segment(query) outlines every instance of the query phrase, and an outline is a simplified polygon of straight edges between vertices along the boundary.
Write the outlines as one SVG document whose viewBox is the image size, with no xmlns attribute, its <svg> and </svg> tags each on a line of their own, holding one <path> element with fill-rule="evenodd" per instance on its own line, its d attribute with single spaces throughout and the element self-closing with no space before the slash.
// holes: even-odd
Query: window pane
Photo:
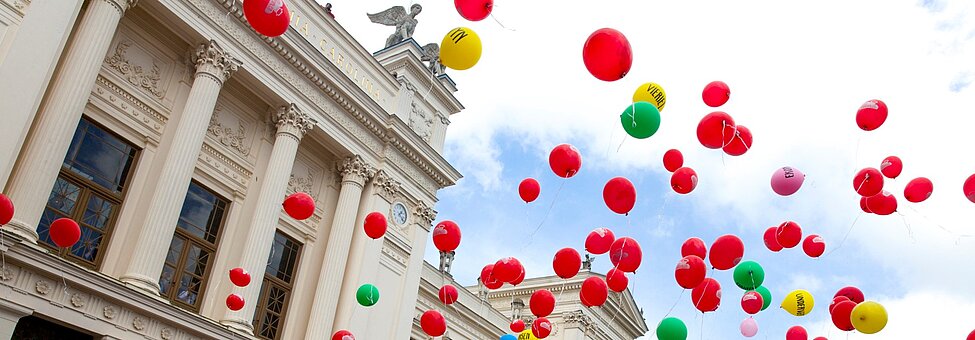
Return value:
<svg viewBox="0 0 975 340">
<path fill-rule="evenodd" d="M 104 230 L 107 225 L 112 213 L 114 209 L 114 204 L 96 195 L 92 195 L 89 199 L 85 213 L 82 219 L 82 223 L 90 227 L 100 230 Z"/>
<path fill-rule="evenodd" d="M 202 280 L 196 277 L 189 275 L 183 275 L 180 281 L 176 299 L 190 305 L 195 305 L 197 297 Z"/>
<path fill-rule="evenodd" d="M 171 286 L 174 282 L 176 273 L 175 267 L 168 264 L 165 264 L 159 282 L 161 294 L 168 297 Z"/>
<path fill-rule="evenodd" d="M 98 127 L 83 119 L 73 140 L 64 164 L 74 172 L 113 192 L 121 193 L 135 154 L 135 149 L 121 140 Z"/>
<path fill-rule="evenodd" d="M 259 336 L 266 339 L 275 339 L 278 332 L 279 324 L 279 316 L 265 312 L 262 324 L 259 330 Z"/>
<path fill-rule="evenodd" d="M 101 231 L 82 225 L 81 228 L 81 236 L 79 241 L 71 248 L 71 253 L 90 262 L 94 262 L 98 252 L 100 243 L 103 237 L 103 233 Z"/>
<path fill-rule="evenodd" d="M 277 277 L 282 280 L 290 283 L 292 279 L 300 250 L 300 244 L 286 236 L 280 232 L 276 232 L 272 247 L 272 251 L 270 255 L 266 271 L 270 275 Z"/>
<path fill-rule="evenodd" d="M 71 214 L 74 208 L 81 190 L 81 188 L 74 184 L 67 181 L 63 177 L 59 176 L 49 197 L 47 205 L 51 208 L 59 211 L 64 214 Z"/>
<path fill-rule="evenodd" d="M 183 238 L 178 235 L 175 235 L 171 243 L 168 253 L 167 252 L 166 264 L 176 267 L 184 247 L 185 241 Z"/>
<path fill-rule="evenodd" d="M 183 270 L 198 276 L 203 276 L 206 272 L 210 253 L 191 243 L 189 253 L 187 256 L 186 263 Z"/>
<path fill-rule="evenodd" d="M 210 192 L 195 183 L 191 183 L 185 200 L 182 209 L 179 221 L 178 226 L 191 234 L 214 244 L 224 213 L 226 202 Z"/>
</svg>

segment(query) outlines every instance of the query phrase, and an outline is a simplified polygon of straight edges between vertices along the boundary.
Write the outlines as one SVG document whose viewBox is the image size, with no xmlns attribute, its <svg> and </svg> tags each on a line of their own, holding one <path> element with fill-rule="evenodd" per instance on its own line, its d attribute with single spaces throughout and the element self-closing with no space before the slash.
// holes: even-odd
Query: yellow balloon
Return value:
<svg viewBox="0 0 975 340">
<path fill-rule="evenodd" d="M 851 321 L 856 330 L 865 334 L 873 334 L 882 330 L 886 325 L 888 320 L 888 316 L 884 307 L 876 302 L 870 301 L 866 301 L 856 305 L 851 314 Z"/>
<path fill-rule="evenodd" d="M 662 111 L 666 103 L 666 94 L 663 88 L 655 83 L 651 82 L 642 85 L 638 87 L 633 96 L 633 102 L 645 101 L 651 103 L 657 107 L 658 111 Z"/>
<path fill-rule="evenodd" d="M 450 31 L 443 39 L 440 48 L 440 58 L 442 63 L 449 68 L 457 70 L 465 70 L 474 66 L 478 61 L 481 56 L 482 48 L 481 40 L 475 32 L 469 28 L 463 27 L 459 27 Z"/>
<path fill-rule="evenodd" d="M 803 316 L 809 314 L 812 310 L 814 306 L 814 298 L 808 291 L 802 290 L 795 290 L 786 295 L 780 306 L 788 312 L 796 316 Z"/>
<path fill-rule="evenodd" d="M 517 339 L 520 340 L 539 340 L 531 331 L 530 329 L 527 329 L 522 332 L 519 335 Z"/>
</svg>

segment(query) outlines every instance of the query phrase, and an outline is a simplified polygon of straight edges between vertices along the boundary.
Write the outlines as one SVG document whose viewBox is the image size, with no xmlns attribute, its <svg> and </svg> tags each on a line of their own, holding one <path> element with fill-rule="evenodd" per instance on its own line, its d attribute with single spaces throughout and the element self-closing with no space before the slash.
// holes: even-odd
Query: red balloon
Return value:
<svg viewBox="0 0 975 340">
<path fill-rule="evenodd" d="M 737 125 L 736 128 L 735 134 L 730 142 L 722 148 L 726 154 L 733 156 L 738 156 L 742 155 L 748 151 L 752 145 L 753 137 L 749 129 L 743 125 Z"/>
<path fill-rule="evenodd" d="M 663 157 L 663 163 L 666 170 L 670 172 L 674 172 L 683 165 L 683 158 L 682 154 L 679 150 L 675 149 L 671 149 L 666 151 Z"/>
<path fill-rule="evenodd" d="M 331 340 L 355 340 L 354 336 L 350 331 L 346 330 L 340 330 L 333 334 Z"/>
<path fill-rule="evenodd" d="M 530 299 L 529 306 L 532 313 L 537 317 L 545 317 L 551 314 L 554 309 L 556 301 L 554 295 L 549 291 L 545 289 L 539 289 L 533 293 Z"/>
<path fill-rule="evenodd" d="M 741 305 L 743 310 L 748 314 L 753 315 L 758 313 L 763 308 L 764 300 L 760 293 L 753 291 L 749 291 L 744 294 L 741 300 Z"/>
<path fill-rule="evenodd" d="M 835 297 L 840 296 L 844 296 L 848 298 L 848 299 L 857 303 L 862 303 L 865 299 L 864 293 L 856 287 L 852 286 L 842 287 L 834 296 Z"/>
<path fill-rule="evenodd" d="M 590 232 L 585 241 L 585 247 L 588 252 L 595 255 L 600 255 L 608 252 L 612 244 L 615 240 L 615 236 L 611 230 L 607 228 L 597 228 Z"/>
<path fill-rule="evenodd" d="M 843 331 L 851 331 L 856 328 L 852 325 L 851 314 L 853 310 L 857 305 L 857 303 L 849 300 L 837 303 L 831 310 L 830 313 L 833 324 L 839 329 Z"/>
<path fill-rule="evenodd" d="M 963 192 L 966 198 L 971 202 L 975 203 L 975 174 L 974 174 L 967 178 L 963 185 Z"/>
<path fill-rule="evenodd" d="M 608 288 L 606 283 L 602 278 L 595 276 L 589 276 L 583 283 L 580 292 L 580 300 L 583 305 L 588 307 L 601 306 L 604 304 L 608 297 Z"/>
<path fill-rule="evenodd" d="M 455 6 L 459 14 L 466 19 L 472 21 L 479 21 L 484 19 L 491 14 L 493 7 L 493 0 L 455 0 Z"/>
<path fill-rule="evenodd" d="M 516 286 L 521 283 L 522 283 L 525 278 L 525 270 L 523 266 L 521 266 L 519 272 L 520 270 L 520 273 L 518 277 L 514 280 L 510 282 L 511 285 Z"/>
<path fill-rule="evenodd" d="M 616 177 L 609 180 L 604 187 L 603 194 L 604 202 L 613 212 L 626 215 L 634 207 L 636 198 L 636 191 L 632 183 L 627 179 L 623 177 Z"/>
<path fill-rule="evenodd" d="M 522 200 L 523 200 L 527 203 L 530 203 L 537 199 L 540 193 L 540 186 L 537 180 L 533 178 L 525 178 L 519 185 L 519 194 Z"/>
<path fill-rule="evenodd" d="M 819 257 L 824 253 L 826 245 L 823 239 L 818 235 L 813 234 L 807 236 L 803 242 L 802 246 L 804 253 L 810 257 L 815 258 Z"/>
<path fill-rule="evenodd" d="M 437 310 L 427 310 L 421 317 L 420 322 L 422 330 L 428 335 L 434 337 L 438 337 L 442 335 L 446 332 L 446 322 L 443 316 Z"/>
<path fill-rule="evenodd" d="M 808 335 L 806 331 L 803 327 L 799 326 L 794 326 L 789 328 L 786 334 L 786 340 L 808 340 Z"/>
<path fill-rule="evenodd" d="M 903 167 L 902 161 L 899 157 L 895 156 L 889 156 L 883 160 L 879 168 L 882 174 L 886 177 L 893 179 L 897 177 L 901 174 Z"/>
<path fill-rule="evenodd" d="M 858 126 L 865 131 L 871 131 L 880 127 L 886 120 L 888 113 L 888 109 L 885 103 L 879 100 L 869 100 L 862 105 L 857 112 L 856 117 L 856 121 Z"/>
<path fill-rule="evenodd" d="M 523 320 L 521 319 L 517 319 L 511 322 L 509 327 L 513 333 L 521 333 L 525 328 L 525 324 Z"/>
<path fill-rule="evenodd" d="M 605 81 L 615 81 L 623 78 L 629 71 L 631 67 L 633 59 L 632 49 L 626 37 L 620 32 L 614 29 L 608 28 L 603 28 L 596 31 L 590 35 L 585 44 L 583 50 L 583 57 L 586 68 L 590 73 L 598 79 Z"/>
<path fill-rule="evenodd" d="M 242 6 L 245 17 L 252 27 L 259 33 L 269 37 L 276 37 L 281 35 L 286 32 L 290 23 L 290 12 L 285 4 L 284 0 L 244 0 Z"/>
<path fill-rule="evenodd" d="M 492 276 L 499 281 L 504 282 L 511 282 L 518 278 L 522 266 L 519 260 L 513 257 L 507 257 L 499 260 L 495 263 L 492 273 Z"/>
<path fill-rule="evenodd" d="M 711 107 L 719 107 L 726 103 L 730 98 L 730 89 L 728 85 L 721 81 L 714 81 L 706 85 L 702 93 L 702 98 L 705 104 Z"/>
<path fill-rule="evenodd" d="M 627 289 L 628 283 L 628 279 L 623 271 L 612 268 L 606 275 L 606 283 L 609 289 L 615 292 L 620 293 Z"/>
<path fill-rule="evenodd" d="M 364 223 L 364 230 L 367 236 L 373 239 L 378 239 L 383 237 L 387 229 L 387 222 L 386 217 L 382 213 L 376 212 L 370 212 L 366 217 Z"/>
<path fill-rule="evenodd" d="M 721 292 L 721 288 L 719 282 L 712 278 L 706 278 L 703 282 L 693 289 L 691 293 L 692 302 L 695 307 L 702 312 L 707 312 L 714 311 L 720 306 Z"/>
<path fill-rule="evenodd" d="M 784 248 L 780 245 L 776 237 L 778 228 L 774 226 L 767 229 L 763 235 L 764 243 L 769 250 L 773 252 L 778 252 Z"/>
<path fill-rule="evenodd" d="M 488 281 L 490 282 L 485 283 L 485 288 L 490 289 L 488 290 L 493 290 L 501 288 L 503 286 L 504 282 L 495 279 L 492 281 Z"/>
<path fill-rule="evenodd" d="M 929 198 L 933 191 L 933 183 L 928 178 L 922 177 L 917 177 L 919 178 L 912 179 L 906 186 L 904 190 L 904 196 L 909 202 L 916 203 L 922 202 Z"/>
<path fill-rule="evenodd" d="M 878 215 L 883 215 L 881 216 L 889 215 L 897 211 L 897 204 L 896 197 L 885 190 L 873 196 L 871 196 L 866 199 L 866 203 L 869 210 Z"/>
<path fill-rule="evenodd" d="M 313 215 L 315 208 L 315 203 L 312 197 L 306 193 L 302 192 L 296 192 L 285 199 L 282 206 L 288 215 L 297 220 L 305 220 Z"/>
<path fill-rule="evenodd" d="M 74 220 L 67 218 L 59 218 L 51 223 L 49 230 L 49 234 L 51 239 L 58 247 L 67 248 L 72 246 L 80 240 L 81 232 L 79 225 Z"/>
<path fill-rule="evenodd" d="M 966 339 L 967 340 L 975 340 L 975 330 L 973 330 L 968 336 Z"/>
<path fill-rule="evenodd" d="M 873 213 L 869 208 L 867 205 L 867 197 L 865 197 L 861 196 L 860 201 L 860 206 L 863 212 L 864 211 L 866 213 Z"/>
<path fill-rule="evenodd" d="M 883 177 L 880 171 L 874 168 L 864 168 L 855 175 L 853 182 L 853 187 L 859 195 L 869 197 L 878 194 L 883 189 L 884 181 Z"/>
<path fill-rule="evenodd" d="M 495 264 L 489 264 L 482 268 L 480 278 L 481 282 L 489 289 L 493 290 L 501 287 L 504 282 L 500 280 L 493 276 Z"/>
<path fill-rule="evenodd" d="M 549 158 L 550 167 L 557 176 L 565 178 L 569 178 L 575 175 L 580 170 L 582 163 L 581 155 L 576 148 L 569 144 L 560 144 L 551 151 Z"/>
<path fill-rule="evenodd" d="M 674 191 L 680 194 L 687 194 L 691 192 L 695 189 L 698 182 L 698 178 L 696 172 L 692 169 L 688 167 L 681 167 L 672 174 L 671 185 Z"/>
<path fill-rule="evenodd" d="M 229 294 L 226 300 L 226 304 L 229 309 L 233 311 L 237 311 L 243 308 L 245 303 L 243 298 L 236 294 Z"/>
<path fill-rule="evenodd" d="M 685 257 L 689 255 L 695 255 L 702 259 L 706 258 L 707 252 L 707 248 L 703 240 L 699 238 L 695 237 L 691 237 L 686 240 L 682 245 L 681 250 L 681 256 Z"/>
<path fill-rule="evenodd" d="M 730 269 L 737 265 L 742 259 L 744 252 L 744 245 L 740 238 L 734 235 L 727 234 L 719 237 L 712 245 L 709 256 L 709 260 L 713 268 L 720 270 L 725 270 Z"/>
<path fill-rule="evenodd" d="M 829 340 L 825 337 L 817 337 L 812 340 Z"/>
<path fill-rule="evenodd" d="M 251 275 L 242 268 L 238 267 L 230 270 L 229 275 L 231 282 L 235 285 L 239 287 L 246 287 L 251 281 Z"/>
<path fill-rule="evenodd" d="M 544 317 L 540 317 L 532 323 L 531 331 L 534 336 L 540 339 L 547 338 L 551 333 L 553 328 L 551 323 L 548 319 Z"/>
<path fill-rule="evenodd" d="M 610 258 L 611 262 L 616 268 L 625 272 L 633 273 L 638 269 L 642 261 L 642 249 L 637 241 L 629 237 L 621 237 L 614 241 L 610 250 Z"/>
<path fill-rule="evenodd" d="M 786 221 L 779 225 L 776 230 L 776 241 L 784 248 L 792 248 L 798 245 L 802 240 L 802 231 L 800 226 L 796 222 L 790 221 Z"/>
<path fill-rule="evenodd" d="M 698 286 L 705 280 L 706 274 L 706 267 L 703 259 L 695 255 L 688 255 L 680 259 L 675 269 L 675 277 L 679 286 L 686 289 L 692 289 Z"/>
<path fill-rule="evenodd" d="M 704 115 L 697 128 L 697 136 L 702 145 L 711 149 L 719 149 L 730 144 L 735 135 L 736 127 L 735 123 L 731 116 L 724 112 L 717 111 Z"/>
<path fill-rule="evenodd" d="M 443 252 L 448 252 L 456 250 L 461 240 L 461 232 L 458 225 L 454 222 L 449 220 L 445 220 L 437 224 L 432 233 L 433 242 L 438 249 Z"/>
<path fill-rule="evenodd" d="M 556 252 L 553 261 L 553 268 L 555 272 L 560 278 L 567 279 L 574 277 L 579 271 L 581 267 L 582 261 L 580 254 L 574 248 L 563 248 Z"/>
<path fill-rule="evenodd" d="M 439 291 L 438 296 L 441 302 L 447 305 L 450 305 L 457 301 L 459 293 L 456 287 L 449 284 L 445 284 Z"/>
<path fill-rule="evenodd" d="M 4 194 L 0 194 L 0 225 L 6 225 L 11 221 L 14 214 L 15 208 L 11 200 Z"/>
<path fill-rule="evenodd" d="M 840 295 L 839 296 L 835 296 L 829 306 L 829 313 L 832 314 L 833 310 L 833 309 L 836 305 L 837 304 L 844 301 L 851 301 L 848 297 Z"/>
</svg>

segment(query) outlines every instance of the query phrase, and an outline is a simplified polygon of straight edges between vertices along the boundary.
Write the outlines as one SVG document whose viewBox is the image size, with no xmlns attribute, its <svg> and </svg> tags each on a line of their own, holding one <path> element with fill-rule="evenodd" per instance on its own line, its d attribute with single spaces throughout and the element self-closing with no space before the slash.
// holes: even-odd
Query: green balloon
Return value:
<svg viewBox="0 0 975 340">
<path fill-rule="evenodd" d="M 358 303 L 363 306 L 368 307 L 375 305 L 379 299 L 379 293 L 378 288 L 371 284 L 362 284 L 357 291 L 356 296 Z"/>
<path fill-rule="evenodd" d="M 760 286 L 763 283 L 765 274 L 763 269 L 757 262 L 751 261 L 745 261 L 738 264 L 735 269 L 733 274 L 734 280 L 737 286 L 744 290 L 753 290 Z"/>
<path fill-rule="evenodd" d="M 672 317 L 664 318 L 656 329 L 656 335 L 659 340 L 686 340 L 688 331 L 686 326 L 682 320 Z"/>
<path fill-rule="evenodd" d="M 751 291 L 755 291 L 759 293 L 762 297 L 763 299 L 763 307 L 760 309 L 763 311 L 769 307 L 771 303 L 772 299 L 772 298 L 771 294 L 769 290 L 763 286 L 759 286 L 754 290 L 749 290 Z"/>
<path fill-rule="evenodd" d="M 632 104 L 620 115 L 621 122 L 625 131 L 634 138 L 643 139 L 647 138 L 655 134 L 659 128 L 661 118 L 658 109 L 651 103 L 640 101 Z"/>
</svg>

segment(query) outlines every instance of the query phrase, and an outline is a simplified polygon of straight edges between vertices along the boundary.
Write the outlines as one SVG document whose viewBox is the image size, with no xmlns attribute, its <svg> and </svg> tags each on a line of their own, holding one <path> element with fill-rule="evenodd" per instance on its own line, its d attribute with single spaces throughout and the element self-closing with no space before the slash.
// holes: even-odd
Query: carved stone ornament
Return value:
<svg viewBox="0 0 975 340">
<path fill-rule="evenodd" d="M 103 0 L 114 7 L 118 11 L 120 15 L 129 9 L 135 6 L 138 2 L 138 0 Z M 29 2 L 31 1 L 26 1 Z"/>
<path fill-rule="evenodd" d="M 430 226 L 436 218 L 437 212 L 428 206 L 422 201 L 418 201 L 413 214 L 426 226 Z"/>
<path fill-rule="evenodd" d="M 346 158 L 337 164 L 337 172 L 341 175 L 343 182 L 348 181 L 352 181 L 362 185 L 376 174 L 376 170 L 372 165 L 367 164 L 360 156 L 356 155 L 351 157 Z"/>
<path fill-rule="evenodd" d="M 153 61 L 151 69 L 147 71 L 142 65 L 133 64 L 127 57 L 127 52 L 132 43 L 129 41 L 120 41 L 116 46 L 114 54 L 105 59 L 105 63 L 114 69 L 131 84 L 140 88 L 146 91 L 160 99 L 164 98 L 165 93 L 159 89 L 158 84 L 161 78 L 159 66 Z"/>
<path fill-rule="evenodd" d="M 290 176 L 288 181 L 287 194 L 293 194 L 297 192 L 303 192 L 310 195 L 313 199 L 317 201 L 316 195 L 312 194 L 313 186 L 314 174 L 309 172 L 305 177 L 297 177 L 292 173 Z"/>
<path fill-rule="evenodd" d="M 45 281 L 37 281 L 35 285 L 35 289 L 38 294 L 44 295 L 48 294 L 51 290 L 51 286 Z"/>
<path fill-rule="evenodd" d="M 579 328 L 588 334 L 595 331 L 595 324 L 591 318 L 583 313 L 584 312 L 580 310 L 573 311 L 563 312 L 562 317 L 563 321 L 567 327 L 572 328 Z"/>
<path fill-rule="evenodd" d="M 373 179 L 373 184 L 378 190 L 380 196 L 390 201 L 396 198 L 402 191 L 402 185 L 397 181 L 393 179 L 383 170 L 379 170 Z"/>
<path fill-rule="evenodd" d="M 242 64 L 242 62 L 231 56 L 222 49 L 215 40 L 211 40 L 200 45 L 194 53 L 193 59 L 196 69 L 197 74 L 205 74 L 210 76 L 216 81 L 221 84 L 227 80 L 233 73 L 237 71 Z"/>
<path fill-rule="evenodd" d="M 281 107 L 273 113 L 272 120 L 276 127 L 278 133 L 286 133 L 291 135 L 300 140 L 306 132 L 314 128 L 317 122 L 312 117 L 298 109 L 296 105 L 292 103 Z"/>
<path fill-rule="evenodd" d="M 223 107 L 218 105 L 215 108 L 208 125 L 207 133 L 216 139 L 221 144 L 238 152 L 244 156 L 249 156 L 250 148 L 246 140 L 246 128 L 242 122 L 238 122 L 238 127 L 235 129 L 225 126 L 219 120 Z"/>
<path fill-rule="evenodd" d="M 109 319 L 113 319 L 117 314 L 117 310 L 112 306 L 105 306 L 103 309 L 103 314 L 105 318 Z"/>
<path fill-rule="evenodd" d="M 413 102 L 409 123 L 409 126 L 425 141 L 429 143 L 432 136 L 433 117 L 420 107 L 418 106 L 416 102 Z"/>
<path fill-rule="evenodd" d="M 408 14 L 403 6 L 394 6 L 382 12 L 367 15 L 371 22 L 389 26 L 395 26 L 396 30 L 388 37 L 385 47 L 390 47 L 404 40 L 411 38 L 418 22 L 415 17 L 422 11 L 422 6 L 418 4 L 413 4 Z"/>
<path fill-rule="evenodd" d="M 70 298 L 70 303 L 75 307 L 79 308 L 84 306 L 85 305 L 85 301 L 84 297 L 80 294 L 75 293 L 77 294 L 72 294 Z"/>
<path fill-rule="evenodd" d="M 0 280 L 5 281 L 9 281 L 13 279 L 14 278 L 14 274 L 12 270 L 8 268 L 3 268 L 2 272 L 0 272 Z"/>
<path fill-rule="evenodd" d="M 138 317 L 135 317 L 132 324 L 133 328 L 139 331 L 141 331 L 145 329 L 146 325 L 146 320 L 141 317 L 136 316 Z"/>
<path fill-rule="evenodd" d="M 168 328 L 163 328 L 160 333 L 160 337 L 165 340 L 169 340 L 173 338 L 174 333 L 172 329 Z"/>
</svg>

